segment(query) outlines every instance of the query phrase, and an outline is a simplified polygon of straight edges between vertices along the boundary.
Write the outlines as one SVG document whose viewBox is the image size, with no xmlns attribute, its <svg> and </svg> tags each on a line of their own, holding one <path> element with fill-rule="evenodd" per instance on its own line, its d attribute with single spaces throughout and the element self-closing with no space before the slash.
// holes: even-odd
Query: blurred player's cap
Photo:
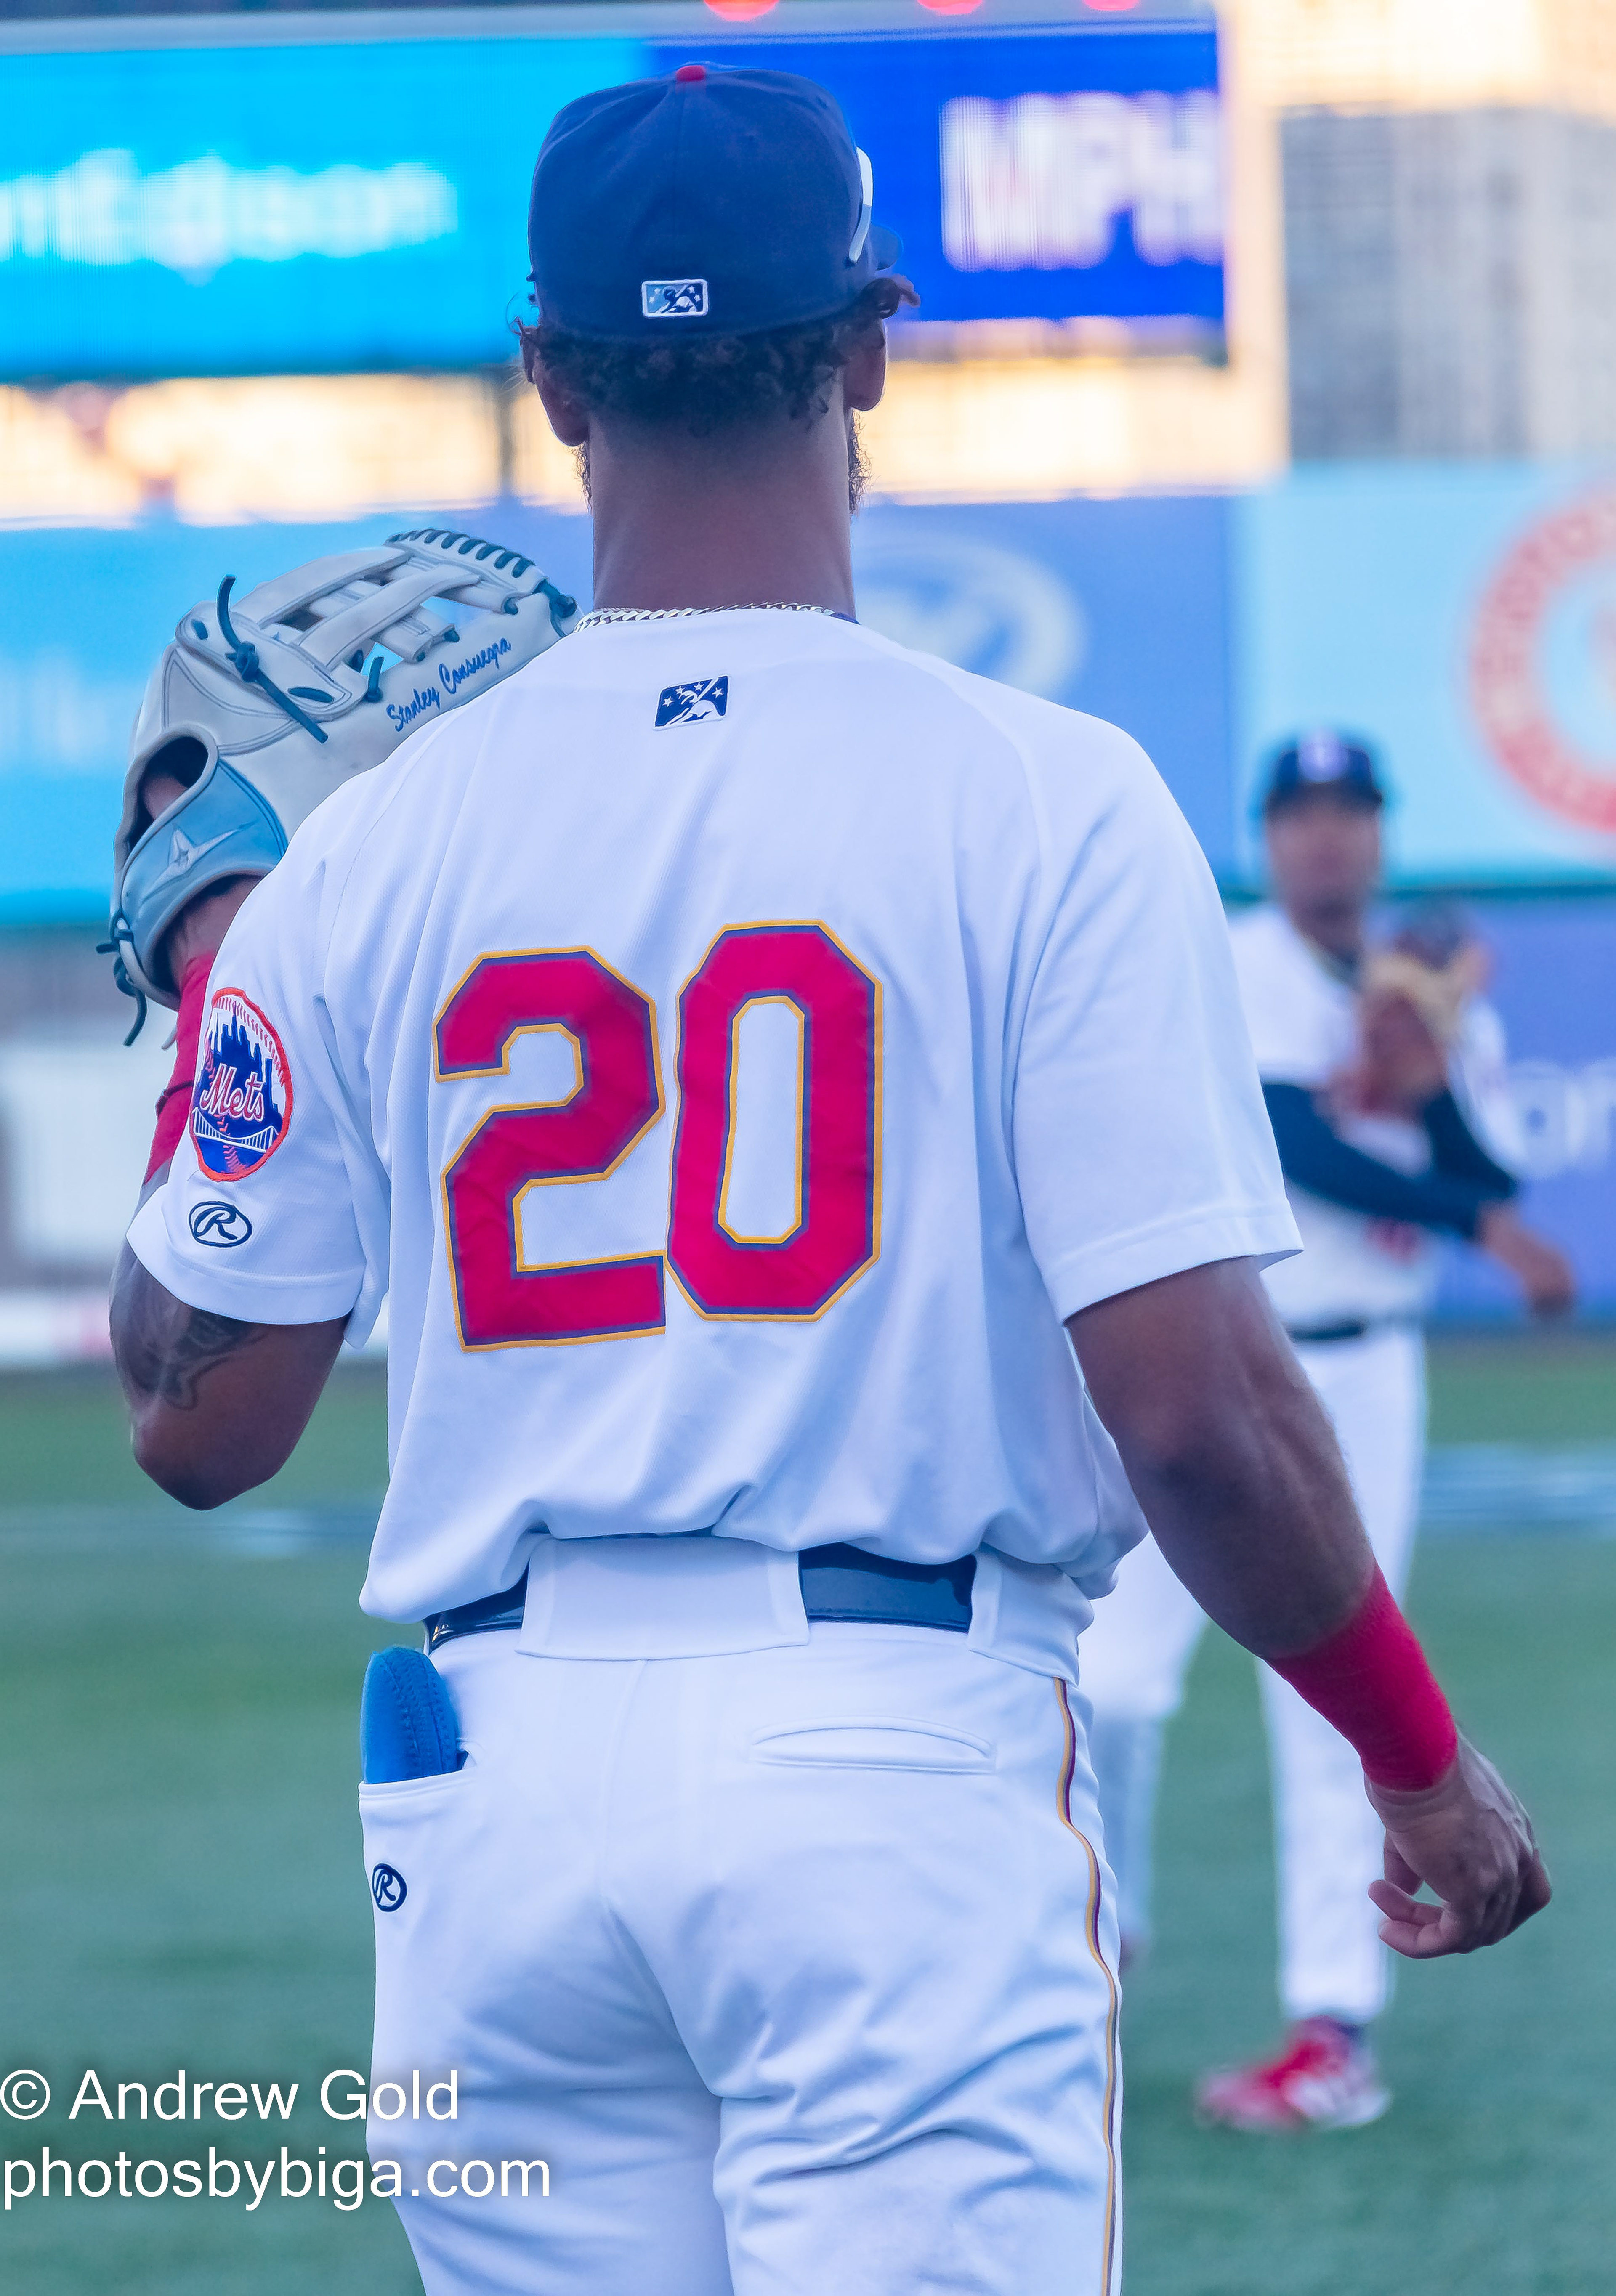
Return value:
<svg viewBox="0 0 1616 2296">
<path fill-rule="evenodd" d="M 529 216 L 531 275 L 542 318 L 570 332 L 596 340 L 636 341 L 753 333 L 835 316 L 898 257 L 899 242 L 872 221 L 873 176 L 834 97 L 814 81 L 789 73 L 687 65 L 669 78 L 625 84 L 583 95 L 557 113 L 535 167 Z"/>
<path fill-rule="evenodd" d="M 1388 795 L 1373 751 L 1367 745 L 1329 729 L 1313 729 L 1281 749 L 1273 758 L 1260 790 L 1261 810 L 1267 815 L 1314 790 L 1326 789 L 1370 810 L 1382 807 Z"/>
</svg>

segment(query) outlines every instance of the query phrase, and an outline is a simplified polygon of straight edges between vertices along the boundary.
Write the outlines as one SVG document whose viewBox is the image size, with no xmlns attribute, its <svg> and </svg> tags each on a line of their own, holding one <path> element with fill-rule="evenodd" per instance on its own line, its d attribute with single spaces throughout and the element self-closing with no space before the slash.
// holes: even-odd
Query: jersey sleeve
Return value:
<svg viewBox="0 0 1616 2296">
<path fill-rule="evenodd" d="M 322 868 L 305 868 L 296 842 L 290 856 L 254 890 L 231 926 L 211 971 L 190 1115 L 165 1184 L 142 1206 L 128 1234 L 135 1255 L 172 1294 L 195 1308 L 267 1324 L 322 1322 L 361 1311 L 348 1336 L 357 1345 L 369 1328 L 385 1286 L 385 1269 L 371 1265 L 360 1233 L 385 1234 L 373 1151 L 359 1133 L 337 1069 L 320 973 Z"/>
<path fill-rule="evenodd" d="M 1073 770 L 1046 779 L 1046 868 L 1056 884 L 1026 1004 L 1013 1082 L 1013 1150 L 1028 1238 L 1056 1313 L 1062 1320 L 1094 1302 L 1193 1267 L 1249 1255 L 1264 1266 L 1300 1250 L 1243 1018 L 1220 900 L 1200 848 L 1151 765 L 1128 737 L 1105 727 L 1104 795 L 1077 796 L 1095 776 Z M 1062 821 L 1082 803 L 1087 819 Z"/>
</svg>

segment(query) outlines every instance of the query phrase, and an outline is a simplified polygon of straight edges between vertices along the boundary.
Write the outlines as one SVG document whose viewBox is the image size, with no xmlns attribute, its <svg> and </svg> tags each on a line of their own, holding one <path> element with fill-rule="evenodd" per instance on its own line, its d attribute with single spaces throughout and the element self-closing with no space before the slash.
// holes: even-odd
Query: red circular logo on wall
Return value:
<svg viewBox="0 0 1616 2296">
<path fill-rule="evenodd" d="M 1499 564 L 1481 599 L 1474 625 L 1470 660 L 1471 698 L 1483 736 L 1496 758 L 1530 795 L 1563 819 L 1585 828 L 1616 834 L 1616 738 L 1601 755 L 1601 718 L 1616 729 L 1616 490 L 1587 496 L 1529 527 Z M 1590 674 L 1598 695 L 1589 696 Z"/>
</svg>

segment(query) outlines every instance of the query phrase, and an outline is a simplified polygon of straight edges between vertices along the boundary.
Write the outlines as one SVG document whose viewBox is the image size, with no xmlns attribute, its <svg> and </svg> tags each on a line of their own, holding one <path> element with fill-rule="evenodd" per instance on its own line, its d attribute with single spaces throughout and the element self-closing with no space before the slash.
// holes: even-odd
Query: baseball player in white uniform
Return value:
<svg viewBox="0 0 1616 2296">
<path fill-rule="evenodd" d="M 539 155 L 529 231 L 539 316 L 525 355 L 558 436 L 587 455 L 598 603 L 570 636 L 336 791 L 245 900 L 213 963 L 188 1132 L 136 1217 L 114 1294 L 115 1341 L 144 1465 L 193 1505 L 212 1505 L 270 1473 L 292 1447 L 337 1351 L 390 1300 L 390 1485 L 362 1600 L 381 1616 L 424 1618 L 429 1651 L 372 1661 L 361 1800 L 378 1948 L 372 2188 L 396 2193 L 429 2295 L 802 2296 L 1117 2288 L 1117 1933 L 1076 1685 L 1078 1636 L 1145 1508 L 1214 1616 L 1281 1664 L 1354 1735 L 1388 1827 L 1387 1934 L 1420 1958 L 1500 1939 L 1548 1897 L 1524 1813 L 1454 1723 L 1372 1560 L 1325 1422 L 1267 1308 L 1256 1269 L 1296 1248 L 1213 887 L 1194 840 L 1144 756 L 1120 732 L 890 644 L 856 625 L 848 530 L 857 413 L 880 397 L 896 247 L 872 222 L 870 169 L 825 92 L 788 75 L 691 68 L 569 105 Z"/>
<path fill-rule="evenodd" d="M 1382 788 L 1369 750 L 1323 730 L 1284 749 L 1274 762 L 1263 804 L 1275 901 L 1239 917 L 1231 929 L 1237 978 L 1304 1250 L 1267 1271 L 1267 1291 L 1336 1431 L 1378 1564 L 1399 1596 L 1407 1579 L 1422 1482 L 1426 1402 L 1422 1332 L 1441 1233 L 1469 1238 L 1515 1270 L 1535 1310 L 1551 1313 L 1569 1303 L 1571 1275 L 1559 1254 L 1524 1228 L 1508 1208 L 1516 1184 L 1477 1136 L 1508 1153 L 1513 1130 L 1498 1015 L 1476 993 L 1476 955 L 1439 913 L 1415 922 L 1390 952 L 1366 947 L 1366 914 L 1380 875 Z M 1259 1672 L 1274 1774 L 1282 2003 L 1290 2030 L 1272 2058 L 1203 2080 L 1196 2100 L 1204 2116 L 1245 2129 L 1354 2126 L 1376 2118 L 1390 2103 L 1365 2030 L 1385 2006 L 1390 1980 L 1366 1886 L 1380 1868 L 1381 1836 L 1353 1750 L 1284 1681 L 1265 1667 Z M 1083 1646 L 1082 1685 L 1094 1708 L 1093 1741 L 1109 1855 L 1119 1878 L 1121 1930 L 1129 1955 L 1149 1937 L 1152 1819 L 1165 1723 L 1177 1710 L 1206 1618 L 1151 1541 L 1128 1556 Z"/>
</svg>

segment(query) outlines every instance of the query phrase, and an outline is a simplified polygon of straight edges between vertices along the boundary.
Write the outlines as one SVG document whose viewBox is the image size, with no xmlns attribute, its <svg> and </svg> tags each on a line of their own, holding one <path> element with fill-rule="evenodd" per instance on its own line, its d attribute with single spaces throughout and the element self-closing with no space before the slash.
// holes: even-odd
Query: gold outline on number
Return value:
<svg viewBox="0 0 1616 2296">
<path fill-rule="evenodd" d="M 537 1186 L 588 1185 L 610 1179 L 667 1112 L 655 999 L 589 945 L 574 947 L 484 952 L 466 969 L 442 1003 L 433 1023 L 433 1078 L 442 1084 L 509 1073 L 511 1048 L 519 1036 L 559 1032 L 571 1040 L 579 1079 L 565 1101 L 503 1103 L 485 1111 L 464 1136 L 439 1174 L 439 1192 L 443 1206 L 445 1250 L 449 1267 L 451 1300 L 458 1343 L 463 1352 L 485 1352 L 510 1348 L 575 1346 L 666 1333 L 666 1322 L 606 1332 L 469 1342 L 461 1322 L 459 1289 L 450 1242 L 452 1229 L 447 1179 L 463 1152 L 488 1121 L 505 1113 L 525 1114 L 569 1107 L 584 1087 L 586 1078 L 581 1039 L 563 1022 L 521 1023 L 504 1038 L 499 1063 L 444 1074 L 439 1064 L 439 1029 L 450 1004 L 483 963 L 587 955 L 639 999 L 647 1010 L 656 1106 L 610 1165 L 598 1172 L 536 1177 L 523 1183 L 511 1201 L 511 1225 L 518 1275 L 571 1272 L 621 1265 L 623 1259 L 660 1261 L 665 1276 L 669 1265 L 665 1249 L 623 1254 L 618 1259 L 528 1265 L 522 1257 L 521 1208 L 529 1191 Z"/>
<path fill-rule="evenodd" d="M 676 1121 L 670 1154 L 665 1259 L 668 1272 L 691 1308 L 702 1320 L 806 1324 L 819 1320 L 882 1257 L 884 1093 L 884 992 L 882 981 L 824 919 L 759 919 L 724 926 L 711 939 L 698 963 L 682 982 L 673 1002 L 680 1019 L 677 1039 L 683 1049 L 682 1000 L 722 939 L 733 933 L 807 929 L 823 932 L 872 988 L 871 1116 L 872 1173 L 868 1252 L 838 1288 L 814 1310 L 797 1313 L 775 1310 L 759 1312 L 709 1310 L 694 1299 L 680 1275 L 671 1253 L 672 1203 L 677 1162 L 678 1125 Z M 802 1169 L 806 1144 L 800 1122 L 799 1171 Z"/>
<path fill-rule="evenodd" d="M 772 992 L 748 998 L 731 1017 L 729 1048 L 728 1118 L 717 1219 L 719 1229 L 740 1245 L 779 1245 L 790 1241 L 801 1227 L 803 1216 L 803 1175 L 805 1140 L 804 1111 L 809 1016 L 797 999 L 787 992 Z M 747 1234 L 734 1228 L 725 1215 L 731 1182 L 738 1116 L 739 1034 L 742 1021 L 751 1010 L 769 1004 L 783 1005 L 798 1017 L 796 1115 L 793 1153 L 795 1204 L 793 1219 L 784 1230 L 775 1234 Z"/>
<path fill-rule="evenodd" d="M 433 1081 L 449 1083 L 493 1075 L 509 1075 L 512 1047 L 521 1036 L 555 1031 L 572 1037 L 578 1081 L 566 1101 L 518 1103 L 521 1106 L 558 1107 L 568 1105 L 584 1085 L 584 1066 L 580 1039 L 564 1022 L 548 1021 L 518 1024 L 504 1040 L 500 1062 L 491 1065 L 443 1071 L 439 1061 L 439 1029 L 451 1004 L 481 965 L 524 960 L 587 955 L 654 1010 L 654 1002 L 638 986 L 587 944 L 557 948 L 529 948 L 484 952 L 467 967 L 440 1004 L 432 1028 Z M 653 1056 L 660 1111 L 663 1103 L 659 1046 L 653 1030 Z"/>
</svg>

